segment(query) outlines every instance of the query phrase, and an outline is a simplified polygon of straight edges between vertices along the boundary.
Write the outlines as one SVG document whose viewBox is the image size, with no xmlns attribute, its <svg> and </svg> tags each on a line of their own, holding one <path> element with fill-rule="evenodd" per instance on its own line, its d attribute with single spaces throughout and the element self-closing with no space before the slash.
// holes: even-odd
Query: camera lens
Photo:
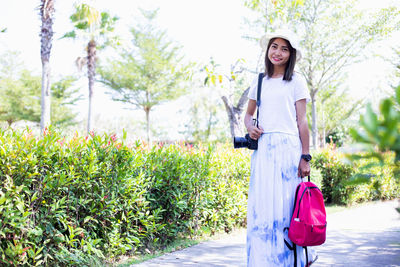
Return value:
<svg viewBox="0 0 400 267">
<path fill-rule="evenodd" d="M 237 148 L 248 147 L 248 140 L 246 138 L 242 137 L 234 137 L 234 148 Z"/>
</svg>

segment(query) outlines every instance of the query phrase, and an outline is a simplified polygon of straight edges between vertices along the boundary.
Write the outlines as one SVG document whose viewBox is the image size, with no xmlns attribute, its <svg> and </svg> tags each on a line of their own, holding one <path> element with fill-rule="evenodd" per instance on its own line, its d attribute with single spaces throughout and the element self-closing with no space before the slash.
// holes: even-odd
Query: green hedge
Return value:
<svg viewBox="0 0 400 267">
<path fill-rule="evenodd" d="M 118 141 L 115 135 L 91 135 L 84 137 L 76 135 L 71 138 L 65 138 L 60 133 L 47 131 L 42 138 L 35 137 L 28 130 L 21 132 L 8 130 L 0 132 L 0 219 L 0 265 L 96 266 L 101 264 L 102 259 L 161 246 L 179 237 L 223 230 L 229 232 L 233 227 L 245 224 L 246 205 L 249 170 L 249 152 L 245 150 L 234 150 L 227 146 L 205 147 L 194 147 L 182 144 L 149 146 L 140 142 L 128 145 L 124 139 Z"/>
<path fill-rule="evenodd" d="M 326 203 L 343 204 L 349 205 L 350 204 L 372 200 L 383 200 L 397 198 L 400 194 L 400 180 L 394 177 L 393 166 L 390 162 L 392 162 L 395 154 L 390 152 L 382 154 L 385 163 L 380 165 L 378 160 L 373 158 L 365 159 L 353 162 L 346 161 L 346 155 L 338 151 L 333 146 L 329 146 L 315 154 L 312 163 L 312 167 L 316 168 L 321 173 L 321 179 L 320 186 Z"/>
</svg>

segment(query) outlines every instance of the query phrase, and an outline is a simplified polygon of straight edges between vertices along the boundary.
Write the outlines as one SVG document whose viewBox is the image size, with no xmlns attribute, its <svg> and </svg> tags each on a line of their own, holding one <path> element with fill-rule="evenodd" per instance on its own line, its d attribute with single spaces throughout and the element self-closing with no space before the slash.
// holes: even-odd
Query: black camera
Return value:
<svg viewBox="0 0 400 267">
<path fill-rule="evenodd" d="M 257 150 L 258 146 L 258 140 L 253 140 L 255 139 L 250 138 L 249 134 L 246 134 L 245 137 L 234 137 L 234 148 L 239 148 L 246 147 L 251 150 Z"/>
</svg>

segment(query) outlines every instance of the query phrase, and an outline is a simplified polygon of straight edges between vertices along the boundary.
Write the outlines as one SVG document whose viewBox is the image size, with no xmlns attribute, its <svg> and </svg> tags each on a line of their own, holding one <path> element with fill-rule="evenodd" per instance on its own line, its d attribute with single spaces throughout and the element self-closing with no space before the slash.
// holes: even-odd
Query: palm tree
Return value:
<svg viewBox="0 0 400 267">
<path fill-rule="evenodd" d="M 41 132 L 49 125 L 51 121 L 50 112 L 51 95 L 50 72 L 50 56 L 52 45 L 52 38 L 54 33 L 52 28 L 53 24 L 54 6 L 54 0 L 41 0 L 40 10 L 40 14 L 42 23 L 40 35 L 41 39 L 41 50 L 42 72 L 41 99 L 41 118 L 40 122 Z"/>
<path fill-rule="evenodd" d="M 79 37 L 87 41 L 86 49 L 87 53 L 86 59 L 84 61 L 87 67 L 89 94 L 89 104 L 88 111 L 87 130 L 88 132 L 92 130 L 92 101 L 94 89 L 94 84 L 96 72 L 96 63 L 97 59 L 96 54 L 98 47 L 103 47 L 111 41 L 110 35 L 114 30 L 115 22 L 119 19 L 116 17 L 112 17 L 106 12 L 99 12 L 96 8 L 84 3 L 75 5 L 75 12 L 69 17 L 74 26 L 74 30 L 65 34 L 62 38 L 71 38 L 75 39 Z"/>
</svg>

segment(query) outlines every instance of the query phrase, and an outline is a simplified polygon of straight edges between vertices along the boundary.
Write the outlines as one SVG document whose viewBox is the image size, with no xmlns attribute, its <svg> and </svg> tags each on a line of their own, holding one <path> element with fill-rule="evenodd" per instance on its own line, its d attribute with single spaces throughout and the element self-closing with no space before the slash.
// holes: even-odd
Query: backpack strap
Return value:
<svg viewBox="0 0 400 267">
<path fill-rule="evenodd" d="M 297 248 L 296 244 L 292 242 L 292 245 L 290 245 L 290 244 L 284 237 L 284 241 L 285 245 L 290 249 L 288 250 L 292 250 L 294 254 L 294 267 L 297 267 Z M 284 232 L 289 230 L 289 227 L 285 227 L 284 230 Z"/>
<path fill-rule="evenodd" d="M 284 242 L 287 247 L 294 252 L 294 267 L 297 267 L 297 251 L 296 244 L 292 242 L 292 245 L 290 245 L 288 241 L 284 238 Z M 293 212 L 294 214 L 295 207 L 296 205 L 299 188 L 299 186 L 297 186 L 295 196 L 294 204 L 293 208 Z M 306 246 L 302 247 L 305 249 L 306 261 L 305 266 L 308 267 L 308 251 Z M 285 227 L 284 230 L 284 232 L 289 230 L 289 227 Z M 310 176 L 308 176 L 308 182 L 310 182 Z M 293 213 L 292 216 L 293 218 Z"/>
<path fill-rule="evenodd" d="M 309 264 L 308 257 L 308 251 L 307 246 L 302 247 L 305 249 L 306 260 L 305 265 L 306 267 L 310 266 L 307 264 Z"/>
<path fill-rule="evenodd" d="M 294 202 L 293 207 L 293 211 L 292 216 L 290 220 L 291 221 L 293 217 L 296 205 L 298 194 L 298 192 L 300 188 L 299 184 L 296 189 Z"/>
<path fill-rule="evenodd" d="M 294 254 L 294 267 L 297 267 L 297 251 L 296 244 L 292 242 L 292 246 L 291 247 L 289 243 L 284 237 L 284 241 L 287 247 L 291 250 L 293 250 Z M 295 208 L 297 200 L 298 190 L 299 192 L 299 186 L 297 186 L 296 190 L 294 203 L 293 208 L 293 213 L 294 213 Z M 289 230 L 289 227 L 285 227 L 284 230 L 284 231 Z M 293 214 L 292 213 L 292 215 L 293 218 Z M 292 219 L 291 217 L 291 219 L 290 222 Z"/>
</svg>

